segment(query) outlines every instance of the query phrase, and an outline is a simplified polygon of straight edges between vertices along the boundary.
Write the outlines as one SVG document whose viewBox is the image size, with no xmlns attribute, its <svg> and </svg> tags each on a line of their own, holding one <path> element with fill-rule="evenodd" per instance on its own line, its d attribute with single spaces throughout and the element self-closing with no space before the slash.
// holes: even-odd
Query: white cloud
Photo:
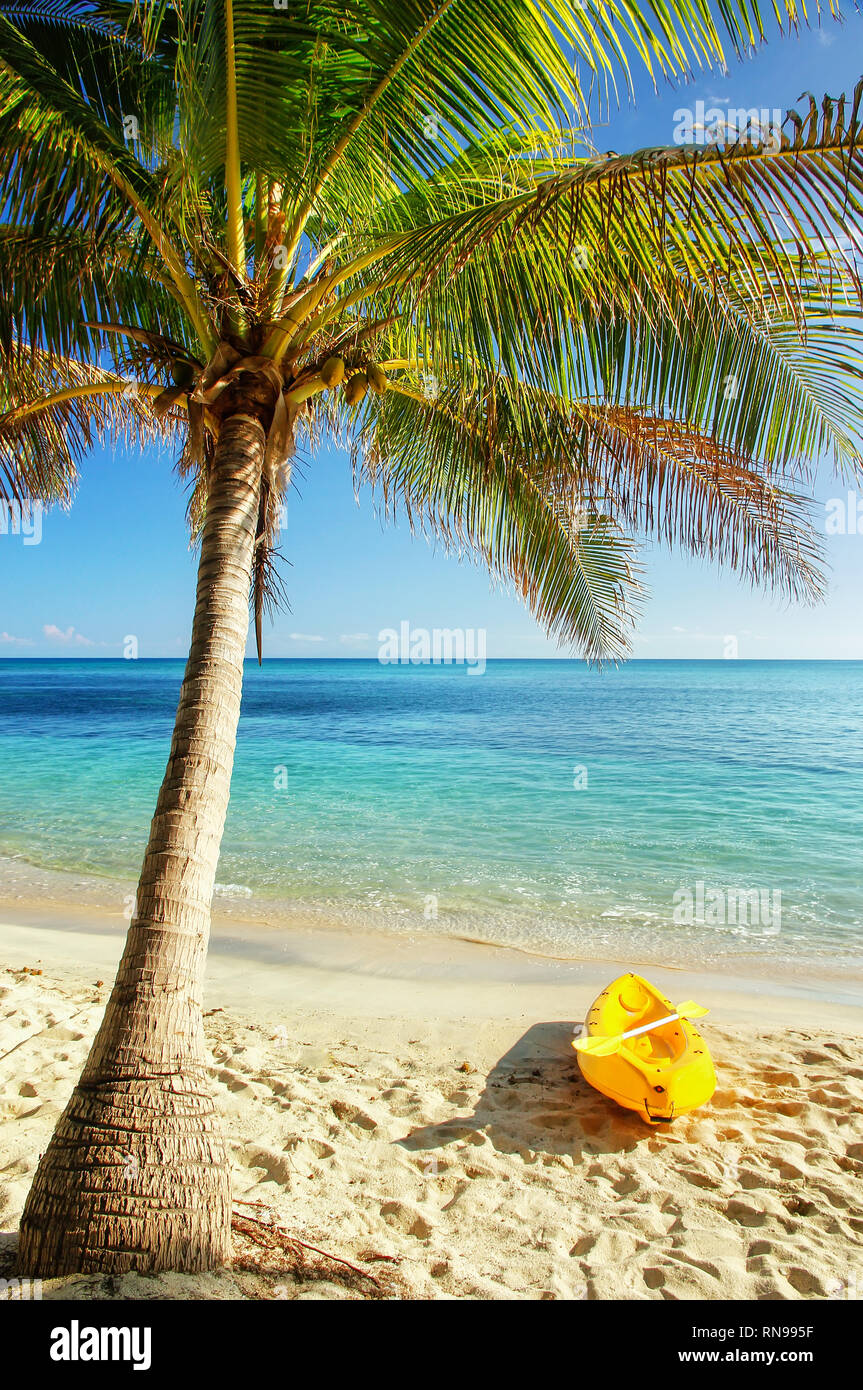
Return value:
<svg viewBox="0 0 863 1390">
<path fill-rule="evenodd" d="M 832 45 L 834 41 L 834 35 L 827 32 L 823 28 L 818 28 L 815 32 L 816 41 L 823 47 L 828 47 Z"/>
<path fill-rule="evenodd" d="M 72 626 L 68 627 L 65 632 L 53 624 L 44 624 L 43 633 L 48 640 L 67 645 L 92 646 L 96 644 L 79 632 Z"/>
<path fill-rule="evenodd" d="M 370 640 L 368 633 L 354 633 L 352 634 L 342 634 L 339 639 L 341 643 L 349 644 L 351 643 L 364 642 Z"/>
<path fill-rule="evenodd" d="M 16 637 L 3 630 L 0 634 L 0 643 L 5 644 L 28 645 L 34 645 L 31 639 L 27 639 Z"/>
<path fill-rule="evenodd" d="M 290 633 L 290 640 L 300 642 L 321 642 L 325 639 L 319 635 L 313 635 L 298 633 Z"/>
</svg>

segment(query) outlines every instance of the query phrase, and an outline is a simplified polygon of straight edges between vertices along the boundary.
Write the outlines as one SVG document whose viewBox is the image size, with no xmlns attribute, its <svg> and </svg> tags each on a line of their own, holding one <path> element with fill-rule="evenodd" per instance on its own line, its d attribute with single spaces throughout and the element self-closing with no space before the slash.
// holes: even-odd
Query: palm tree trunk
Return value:
<svg viewBox="0 0 863 1390">
<path fill-rule="evenodd" d="M 202 541 L 191 647 L 180 696 L 169 759 L 152 822 L 132 921 L 114 988 L 79 1082 L 40 1163 L 21 1219 L 20 1267 L 31 1275 L 56 1276 L 64 1273 L 215 1269 L 229 1260 L 231 1205 L 226 1151 L 207 1074 L 202 1023 L 202 988 L 214 883 L 227 806 L 240 707 L 244 656 L 249 620 L 249 590 L 265 435 L 260 421 L 240 407 L 223 421 L 212 468 Z"/>
</svg>

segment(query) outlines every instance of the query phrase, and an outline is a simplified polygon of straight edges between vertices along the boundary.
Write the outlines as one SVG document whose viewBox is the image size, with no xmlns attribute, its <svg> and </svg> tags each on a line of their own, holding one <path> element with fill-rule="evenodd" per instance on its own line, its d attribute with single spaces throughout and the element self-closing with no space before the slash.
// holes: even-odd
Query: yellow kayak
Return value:
<svg viewBox="0 0 863 1390">
<path fill-rule="evenodd" d="M 666 1122 L 707 1102 L 715 1091 L 716 1077 L 708 1048 L 685 1014 L 687 1010 L 699 1017 L 708 1011 L 693 1003 L 673 1006 L 656 987 L 632 972 L 615 979 L 593 1002 L 579 1038 L 573 1041 L 582 1074 L 590 1085 L 622 1106 L 636 1112 L 649 1123 Z"/>
</svg>

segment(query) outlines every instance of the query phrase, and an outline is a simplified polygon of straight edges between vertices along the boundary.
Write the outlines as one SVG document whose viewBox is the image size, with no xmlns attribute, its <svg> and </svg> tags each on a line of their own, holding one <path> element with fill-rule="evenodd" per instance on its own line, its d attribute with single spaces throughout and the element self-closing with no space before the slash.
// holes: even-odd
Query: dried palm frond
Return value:
<svg viewBox="0 0 863 1390">
<path fill-rule="evenodd" d="M 100 368 L 38 350 L 16 347 L 13 353 L 0 359 L 0 496 L 4 501 L 31 498 L 68 505 L 75 490 L 79 461 L 96 440 L 124 440 L 142 447 L 156 440 L 175 437 L 181 422 L 172 414 L 158 421 L 152 412 L 152 392 L 135 381 L 126 380 Z"/>
</svg>

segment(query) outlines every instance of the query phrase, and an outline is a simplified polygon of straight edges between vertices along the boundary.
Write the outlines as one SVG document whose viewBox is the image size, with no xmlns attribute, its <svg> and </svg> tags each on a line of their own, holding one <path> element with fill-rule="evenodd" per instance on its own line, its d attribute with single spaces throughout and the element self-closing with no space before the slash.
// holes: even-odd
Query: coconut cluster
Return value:
<svg viewBox="0 0 863 1390">
<path fill-rule="evenodd" d="M 370 388 L 374 394 L 381 395 L 386 390 L 388 381 L 383 369 L 373 364 L 360 371 L 354 373 L 347 380 L 344 387 L 346 403 L 350 406 L 358 405 L 362 400 Z M 333 356 L 326 360 L 321 368 L 321 377 L 327 387 L 336 388 L 343 382 L 346 372 L 345 362 L 341 357 Z"/>
</svg>

